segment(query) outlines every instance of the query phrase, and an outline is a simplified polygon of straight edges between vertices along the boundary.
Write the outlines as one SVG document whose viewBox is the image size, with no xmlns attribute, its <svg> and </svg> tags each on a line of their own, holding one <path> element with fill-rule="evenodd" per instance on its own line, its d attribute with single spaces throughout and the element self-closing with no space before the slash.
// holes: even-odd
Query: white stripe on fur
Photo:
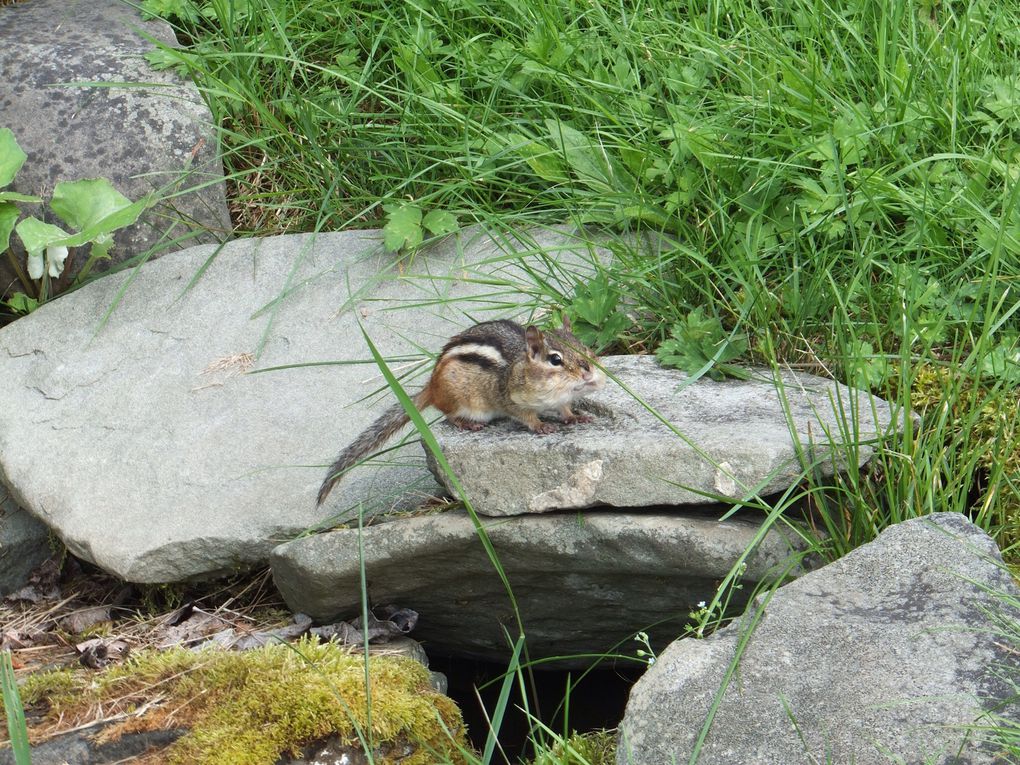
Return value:
<svg viewBox="0 0 1020 765">
<path fill-rule="evenodd" d="M 464 343 L 456 345 L 449 349 L 445 355 L 449 357 L 453 357 L 471 354 L 482 356 L 500 365 L 505 365 L 506 361 L 498 349 L 490 345 L 474 343 Z"/>
</svg>

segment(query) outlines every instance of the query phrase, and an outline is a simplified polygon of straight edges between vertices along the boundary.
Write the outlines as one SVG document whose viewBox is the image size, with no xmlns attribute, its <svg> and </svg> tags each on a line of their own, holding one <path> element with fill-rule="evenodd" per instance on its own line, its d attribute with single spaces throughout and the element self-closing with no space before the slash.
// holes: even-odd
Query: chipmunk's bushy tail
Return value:
<svg viewBox="0 0 1020 765">
<path fill-rule="evenodd" d="M 378 449 L 411 420 L 401 404 L 397 403 L 389 408 L 345 449 L 341 452 L 330 468 L 318 494 L 317 505 L 321 505 L 335 485 L 342 479 L 346 472 L 368 454 Z M 428 386 L 411 399 L 420 411 L 431 404 Z"/>
</svg>

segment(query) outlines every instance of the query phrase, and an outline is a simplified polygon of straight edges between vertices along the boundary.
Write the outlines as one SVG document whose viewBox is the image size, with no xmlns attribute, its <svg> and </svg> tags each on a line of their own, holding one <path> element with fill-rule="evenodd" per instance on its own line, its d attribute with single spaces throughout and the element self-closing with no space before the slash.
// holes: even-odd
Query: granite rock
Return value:
<svg viewBox="0 0 1020 765">
<path fill-rule="evenodd" d="M 822 762 L 885 765 L 890 762 L 977 765 L 1005 762 L 972 726 L 988 725 L 990 712 L 1003 716 L 1015 731 L 1020 719 L 1015 685 L 1020 669 L 1015 650 L 1020 594 L 991 539 L 960 514 L 939 513 L 886 528 L 873 542 L 779 589 L 768 601 L 759 598 L 743 618 L 703 640 L 683 639 L 671 644 L 633 688 L 621 726 L 618 765 L 657 765 L 670 762 L 687 762 L 721 688 L 729 679 L 697 761 L 702 765 L 815 763 Z M 1013 646 L 1002 634 L 1005 624 L 1013 625 Z"/>
</svg>

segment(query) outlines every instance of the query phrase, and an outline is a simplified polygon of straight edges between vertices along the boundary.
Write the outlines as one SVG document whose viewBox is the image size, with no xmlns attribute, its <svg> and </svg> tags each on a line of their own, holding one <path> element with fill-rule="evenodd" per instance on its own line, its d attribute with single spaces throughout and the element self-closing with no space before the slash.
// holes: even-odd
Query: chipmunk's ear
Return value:
<svg viewBox="0 0 1020 765">
<path fill-rule="evenodd" d="M 572 328 L 571 323 L 568 316 L 565 313 L 562 318 L 562 329 L 568 332 L 572 332 Z"/>
<path fill-rule="evenodd" d="M 538 328 L 533 325 L 528 325 L 525 329 L 525 337 L 528 350 L 529 359 L 533 360 L 537 360 L 542 358 L 544 347 L 544 338 L 542 333 Z"/>
</svg>

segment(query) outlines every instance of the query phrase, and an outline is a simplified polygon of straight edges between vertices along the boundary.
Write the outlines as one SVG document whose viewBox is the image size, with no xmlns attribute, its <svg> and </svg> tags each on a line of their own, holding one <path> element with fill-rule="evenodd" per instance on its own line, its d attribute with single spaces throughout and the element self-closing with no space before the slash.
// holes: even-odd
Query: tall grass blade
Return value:
<svg viewBox="0 0 1020 765">
<path fill-rule="evenodd" d="M 18 689 L 13 667 L 11 650 L 0 650 L 0 688 L 2 695 L 9 736 L 16 765 L 30 765 L 31 759 L 26 720 Z"/>
</svg>

